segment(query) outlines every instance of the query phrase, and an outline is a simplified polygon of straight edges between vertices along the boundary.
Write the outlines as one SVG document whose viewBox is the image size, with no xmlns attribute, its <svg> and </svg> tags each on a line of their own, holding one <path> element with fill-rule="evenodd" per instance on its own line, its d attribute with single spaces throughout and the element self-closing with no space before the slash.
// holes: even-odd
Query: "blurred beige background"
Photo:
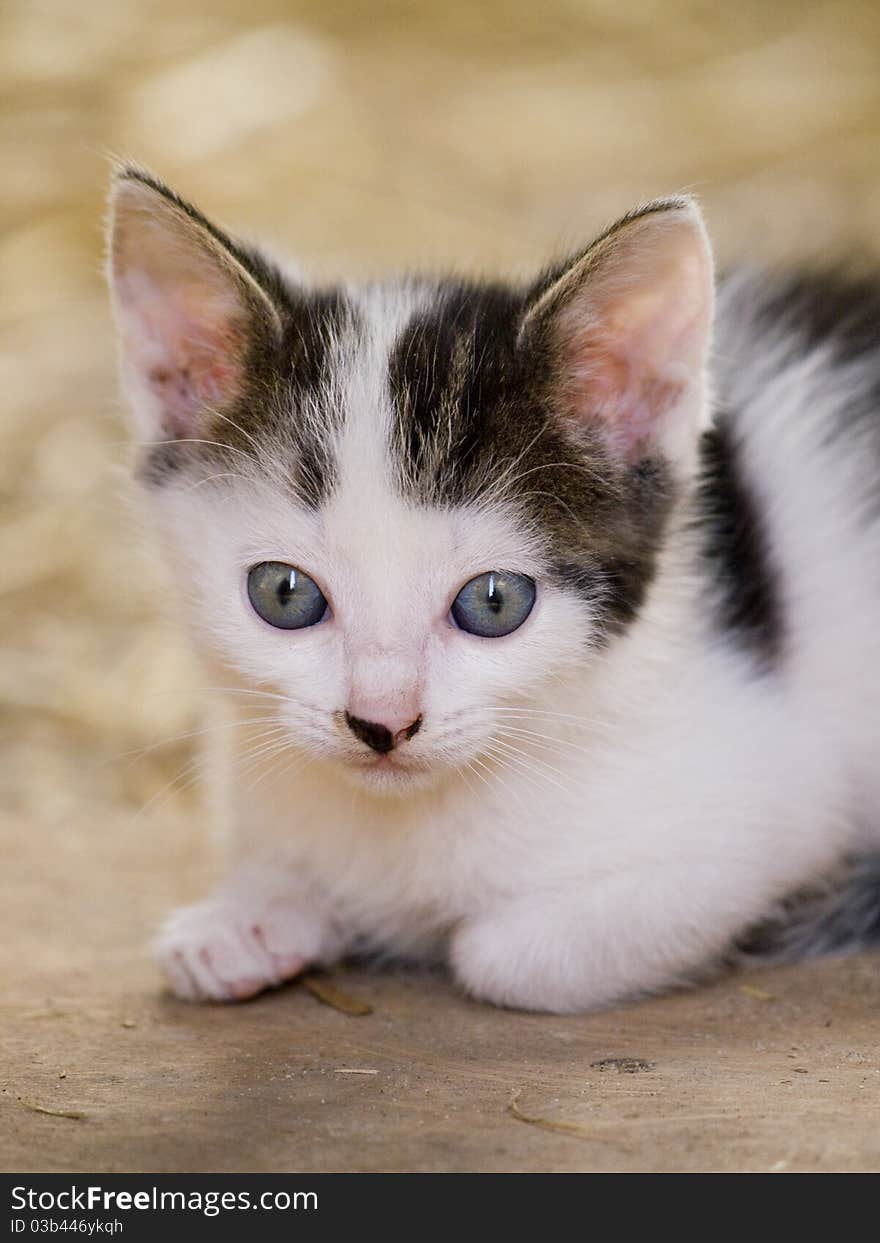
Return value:
<svg viewBox="0 0 880 1243">
<path fill-rule="evenodd" d="M 101 221 L 109 151 L 136 157 L 225 224 L 271 241 L 323 276 L 367 274 L 414 264 L 524 273 L 646 196 L 689 188 L 702 197 L 721 256 L 781 260 L 880 251 L 880 5 L 871 0 L 692 2 L 567 0 L 452 3 L 110 0 L 8 0 L 0 9 L 0 777 L 2 976 L 8 996 L 0 1155 L 9 1168 L 247 1168 L 546 1168 L 799 1168 L 868 1168 L 880 1155 L 865 1096 L 880 1073 L 846 983 L 855 971 L 862 999 L 877 981 L 861 964 L 821 964 L 783 975 L 777 1010 L 731 985 L 630 1012 L 626 1019 L 540 1020 L 487 1012 L 453 997 L 438 983 L 355 978 L 382 995 L 393 1029 L 422 1033 L 391 1056 L 387 1038 L 351 1056 L 390 1057 L 386 1105 L 307 1086 L 349 1038 L 348 1018 L 318 1009 L 295 990 L 238 1011 L 189 1012 L 161 1000 L 142 946 L 163 909 L 197 892 L 207 868 L 189 776 L 199 699 L 187 649 L 163 615 L 161 593 L 122 504 L 125 424 L 116 398 L 113 347 L 101 276 Z M 685 1120 L 659 1148 L 649 1131 L 608 1154 L 511 1118 L 504 1095 L 535 1075 L 550 1114 L 590 1110 L 553 1051 L 556 1032 L 582 1051 L 573 1062 L 589 1079 L 590 1052 L 652 1040 L 684 1057 L 680 1078 L 602 1090 L 609 1128 L 635 1103 Z M 784 1081 L 775 1063 L 736 1061 L 759 1025 L 770 1023 L 766 1054 L 791 1068 L 791 1022 L 824 1032 L 823 995 L 850 1021 L 841 1045 L 816 1043 L 833 1096 L 802 1099 L 803 1141 L 758 1122 L 755 1111 Z M 266 1091 L 298 1030 L 298 1128 L 273 1147 L 241 1100 Z M 220 1063 L 230 1083 L 229 1042 L 265 1059 L 248 1084 L 204 1100 Z M 489 1028 L 494 1048 L 511 1049 L 505 1071 L 461 1070 Z M 415 1067 L 427 1048 L 447 1095 L 431 1106 Z M 717 1026 L 716 1053 L 693 1079 L 699 1023 Z M 432 1045 L 444 1024 L 462 1033 L 458 1052 Z M 722 1062 L 743 1078 L 719 1086 L 711 1071 Z M 519 1065 L 519 1034 L 528 1030 L 533 1066 Z M 470 1109 L 465 1132 L 449 1125 L 455 1109 Z M 409 1119 L 389 1130 L 388 1100 Z M 380 1146 L 363 1156 L 363 1126 Z"/>
</svg>

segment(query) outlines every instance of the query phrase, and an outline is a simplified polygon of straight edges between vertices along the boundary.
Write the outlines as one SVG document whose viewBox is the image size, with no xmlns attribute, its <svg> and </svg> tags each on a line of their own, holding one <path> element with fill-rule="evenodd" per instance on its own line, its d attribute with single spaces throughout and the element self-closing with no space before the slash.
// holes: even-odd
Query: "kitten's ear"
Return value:
<svg viewBox="0 0 880 1243">
<path fill-rule="evenodd" d="M 521 340 L 542 351 L 552 370 L 551 383 L 561 415 L 577 427 L 596 429 L 614 458 L 631 463 L 659 454 L 686 470 L 694 465 L 698 440 L 708 418 L 706 367 L 713 308 L 713 274 L 711 252 L 699 208 L 687 197 L 654 201 L 620 220 L 548 285 L 539 288 L 524 316 Z"/>
<path fill-rule="evenodd" d="M 209 412 L 225 410 L 244 394 L 252 360 L 278 340 L 282 325 L 273 301 L 236 255 L 234 245 L 192 208 L 150 176 L 135 168 L 123 168 L 116 174 L 112 188 L 109 239 L 109 275 L 114 313 L 121 345 L 123 378 L 140 432 L 151 439 L 197 437 Z"/>
</svg>

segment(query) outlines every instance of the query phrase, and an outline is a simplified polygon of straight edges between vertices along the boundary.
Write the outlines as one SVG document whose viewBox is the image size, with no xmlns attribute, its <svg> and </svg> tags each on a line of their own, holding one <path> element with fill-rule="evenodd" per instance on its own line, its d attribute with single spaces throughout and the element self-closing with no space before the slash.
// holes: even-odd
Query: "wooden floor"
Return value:
<svg viewBox="0 0 880 1243">
<path fill-rule="evenodd" d="M 504 1012 L 467 1002 L 437 977 L 348 973 L 336 985 L 373 1006 L 370 1015 L 344 1015 L 297 986 L 236 1009 L 190 1008 L 163 997 L 145 947 L 163 911 L 204 891 L 209 871 L 204 819 L 189 783 L 200 704 L 190 654 L 165 614 L 169 589 L 140 550 L 136 517 L 124 500 L 125 425 L 116 398 L 113 349 L 101 278 L 101 220 L 108 150 L 139 157 L 226 223 L 269 238 L 323 275 L 361 275 L 410 264 L 526 273 L 643 197 L 688 188 L 701 194 L 722 259 L 880 255 L 880 6 L 870 0 L 614 3 L 603 0 L 490 0 L 486 4 L 263 0 L 19 2 L 0 10 L 0 392 L 0 1168 L 7 1170 L 863 1170 L 880 1168 L 880 961 L 817 963 L 597 1016 L 561 1019 Z"/>
<path fill-rule="evenodd" d="M 331 979 L 345 997 L 373 1007 L 358 1017 L 327 1006 L 300 984 L 239 1007 L 195 1007 L 164 997 L 143 952 L 144 933 L 172 894 L 167 864 L 180 870 L 172 888 L 187 889 L 203 870 L 174 846 L 188 823 L 169 818 L 136 836 L 129 824 L 67 820 L 53 841 L 29 838 L 26 824 L 7 824 L 2 844 L 6 889 L 0 975 L 3 980 L 0 1170 L 98 1171 L 631 1170 L 880 1170 L 880 1059 L 876 1029 L 880 1012 L 880 962 L 866 958 L 733 978 L 718 986 L 602 1015 L 563 1018 L 506 1012 L 461 998 L 443 979 L 420 974 L 349 971 Z"/>
</svg>

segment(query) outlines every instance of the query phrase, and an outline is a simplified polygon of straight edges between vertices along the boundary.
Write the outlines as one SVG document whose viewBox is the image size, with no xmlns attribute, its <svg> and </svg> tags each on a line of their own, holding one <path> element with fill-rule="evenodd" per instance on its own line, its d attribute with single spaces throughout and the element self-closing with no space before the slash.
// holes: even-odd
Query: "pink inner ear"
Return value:
<svg viewBox="0 0 880 1243">
<path fill-rule="evenodd" d="M 649 452 L 665 417 L 681 398 L 687 383 L 685 367 L 672 365 L 665 371 L 654 367 L 649 352 L 631 351 L 622 355 L 611 342 L 603 342 L 601 331 L 596 339 L 588 340 L 576 348 L 577 363 L 572 367 L 567 386 L 567 396 L 579 420 L 598 426 L 615 455 L 631 462 L 640 460 Z"/>
<path fill-rule="evenodd" d="M 137 380 L 156 404 L 166 434 L 180 438 L 193 435 L 200 414 L 227 406 L 240 394 L 243 385 L 246 326 L 242 321 L 241 310 L 232 298 L 225 298 L 201 285 L 180 284 L 170 290 L 158 288 L 146 273 L 131 270 L 119 281 L 119 295 L 125 318 L 124 339 L 129 363 L 137 374 Z"/>
<path fill-rule="evenodd" d="M 649 219 L 631 228 L 632 234 L 610 252 L 559 312 L 558 329 L 566 362 L 564 385 L 569 415 L 579 423 L 598 428 L 614 455 L 632 463 L 656 451 L 677 458 L 692 445 L 704 414 L 704 368 L 710 328 L 712 299 L 711 261 L 699 233 L 689 225 L 675 227 Z"/>
</svg>

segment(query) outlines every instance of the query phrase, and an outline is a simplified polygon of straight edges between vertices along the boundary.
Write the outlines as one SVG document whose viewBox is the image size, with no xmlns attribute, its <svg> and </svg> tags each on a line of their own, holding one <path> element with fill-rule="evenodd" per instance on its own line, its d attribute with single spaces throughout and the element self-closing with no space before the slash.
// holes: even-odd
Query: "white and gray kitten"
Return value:
<svg viewBox="0 0 880 1243">
<path fill-rule="evenodd" d="M 138 471 L 213 682 L 229 689 L 209 768 L 229 840 L 228 878 L 211 897 L 170 917 L 159 940 L 159 959 L 175 992 L 191 999 L 240 999 L 356 950 L 446 962 L 468 992 L 501 1004 L 550 1011 L 582 1011 L 695 979 L 733 954 L 791 956 L 870 943 L 880 932 L 880 762 L 880 293 L 876 286 L 815 278 L 722 281 L 711 365 L 714 282 L 709 245 L 697 205 L 682 197 L 647 203 L 528 287 L 423 278 L 363 287 L 312 288 L 254 249 L 233 241 L 149 174 L 128 166 L 114 180 L 110 272 L 125 386 L 142 442 Z M 272 771 L 248 774 L 260 754 Z"/>
</svg>

